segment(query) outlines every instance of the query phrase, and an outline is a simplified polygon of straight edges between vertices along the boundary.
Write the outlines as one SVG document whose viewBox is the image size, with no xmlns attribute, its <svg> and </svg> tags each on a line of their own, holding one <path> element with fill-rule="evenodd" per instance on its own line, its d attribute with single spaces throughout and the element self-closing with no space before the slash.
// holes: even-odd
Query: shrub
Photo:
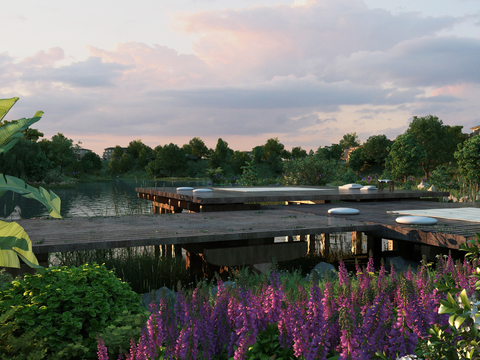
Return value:
<svg viewBox="0 0 480 360">
<path fill-rule="evenodd" d="M 70 345 L 79 343 L 91 350 L 91 354 L 82 358 L 95 357 L 96 334 L 102 331 L 117 320 L 124 311 L 128 311 L 132 314 L 140 314 L 145 312 L 141 305 L 140 297 L 130 289 L 129 285 L 116 278 L 113 272 L 106 269 L 104 265 L 90 265 L 86 264 L 78 268 L 74 267 L 50 268 L 43 274 L 30 275 L 26 273 L 24 280 L 12 281 L 0 294 L 0 311 L 3 313 L 12 308 L 14 313 L 5 319 L 2 325 L 14 324 L 13 336 L 18 337 L 41 327 L 37 334 L 41 338 L 46 338 L 48 342 L 48 351 L 54 353 L 63 350 Z"/>
</svg>

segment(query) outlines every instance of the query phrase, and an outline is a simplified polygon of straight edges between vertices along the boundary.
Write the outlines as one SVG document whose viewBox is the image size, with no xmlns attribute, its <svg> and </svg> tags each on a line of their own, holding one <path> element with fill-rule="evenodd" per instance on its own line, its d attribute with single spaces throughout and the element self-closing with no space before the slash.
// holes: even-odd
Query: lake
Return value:
<svg viewBox="0 0 480 360">
<path fill-rule="evenodd" d="M 71 187 L 56 188 L 51 190 L 61 198 L 61 215 L 64 217 L 83 217 L 129 215 L 150 214 L 152 207 L 151 202 L 137 197 L 135 190 L 136 187 L 191 186 L 201 186 L 203 182 L 181 181 L 148 181 L 124 180 L 119 179 L 112 181 L 79 183 Z M 0 198 L 0 217 L 5 217 L 12 213 L 16 205 L 20 206 L 22 218 L 26 219 L 48 215 L 48 213 L 43 205 L 34 200 L 25 198 L 16 193 L 8 192 Z"/>
</svg>

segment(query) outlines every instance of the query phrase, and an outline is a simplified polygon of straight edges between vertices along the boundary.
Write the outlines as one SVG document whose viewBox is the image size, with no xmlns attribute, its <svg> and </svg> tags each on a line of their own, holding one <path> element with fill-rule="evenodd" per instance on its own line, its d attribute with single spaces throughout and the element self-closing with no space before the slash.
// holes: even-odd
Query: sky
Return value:
<svg viewBox="0 0 480 360">
<path fill-rule="evenodd" d="M 2 5 L 0 16 L 0 98 L 21 98 L 7 116 L 8 120 L 33 116 L 38 109 L 46 113 L 35 126 L 49 139 L 58 132 L 102 156 L 104 148 L 119 145 L 126 148 L 130 141 L 139 139 L 151 147 L 173 143 L 181 146 L 198 136 L 212 149 L 220 137 L 234 150 L 247 151 L 275 137 L 289 150 L 296 145 L 308 150 L 339 142 L 344 134 L 356 132 L 362 142 L 374 135 L 384 134 L 392 140 L 406 130 L 413 116 L 435 115 L 447 125 L 461 125 L 465 134 L 480 123 L 480 0 L 174 0 L 15 0 Z"/>
</svg>

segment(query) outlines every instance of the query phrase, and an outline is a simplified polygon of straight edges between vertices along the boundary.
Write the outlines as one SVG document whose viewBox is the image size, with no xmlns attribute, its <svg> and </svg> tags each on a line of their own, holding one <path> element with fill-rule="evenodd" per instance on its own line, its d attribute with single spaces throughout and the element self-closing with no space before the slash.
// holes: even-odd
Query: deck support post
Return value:
<svg viewBox="0 0 480 360">
<path fill-rule="evenodd" d="M 380 260 L 382 255 L 382 238 L 373 236 L 367 233 L 367 249 L 368 253 L 372 255 L 375 264 L 380 264 Z"/>
<path fill-rule="evenodd" d="M 358 255 L 362 254 L 362 241 L 363 235 L 362 237 L 362 232 L 357 231 L 353 231 L 352 234 L 352 252 L 354 255 Z"/>
<path fill-rule="evenodd" d="M 326 234 L 321 234 L 321 253 L 323 257 L 327 257 L 330 252 L 330 234 L 328 233 L 324 233 Z"/>
<path fill-rule="evenodd" d="M 308 254 L 311 255 L 315 255 L 316 251 L 316 244 L 315 239 L 316 241 L 316 236 L 315 234 L 311 234 L 309 235 L 308 236 Z"/>
</svg>

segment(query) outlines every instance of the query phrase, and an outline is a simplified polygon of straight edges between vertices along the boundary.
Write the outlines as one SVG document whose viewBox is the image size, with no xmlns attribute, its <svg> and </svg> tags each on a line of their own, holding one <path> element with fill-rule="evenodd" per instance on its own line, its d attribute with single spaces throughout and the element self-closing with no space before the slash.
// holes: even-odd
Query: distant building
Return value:
<svg viewBox="0 0 480 360">
<path fill-rule="evenodd" d="M 472 132 L 469 136 L 469 137 L 476 136 L 480 135 L 480 125 L 478 126 L 477 126 L 470 128 L 472 131 Z"/>
<path fill-rule="evenodd" d="M 77 158 L 77 160 L 80 160 L 86 153 L 91 152 L 93 151 L 89 149 L 79 148 L 77 149 L 73 149 L 73 151 L 75 154 Z"/>
<path fill-rule="evenodd" d="M 104 149 L 103 158 L 105 160 L 109 161 L 111 160 L 113 156 L 113 152 L 115 148 L 116 147 L 109 147 Z M 126 147 L 122 147 L 123 153 L 125 153 L 127 149 Z"/>
<path fill-rule="evenodd" d="M 341 159 L 347 163 L 349 162 L 350 157 L 351 153 L 361 147 L 362 146 L 358 146 L 356 147 L 352 147 L 344 149 L 344 151 Z"/>
</svg>

